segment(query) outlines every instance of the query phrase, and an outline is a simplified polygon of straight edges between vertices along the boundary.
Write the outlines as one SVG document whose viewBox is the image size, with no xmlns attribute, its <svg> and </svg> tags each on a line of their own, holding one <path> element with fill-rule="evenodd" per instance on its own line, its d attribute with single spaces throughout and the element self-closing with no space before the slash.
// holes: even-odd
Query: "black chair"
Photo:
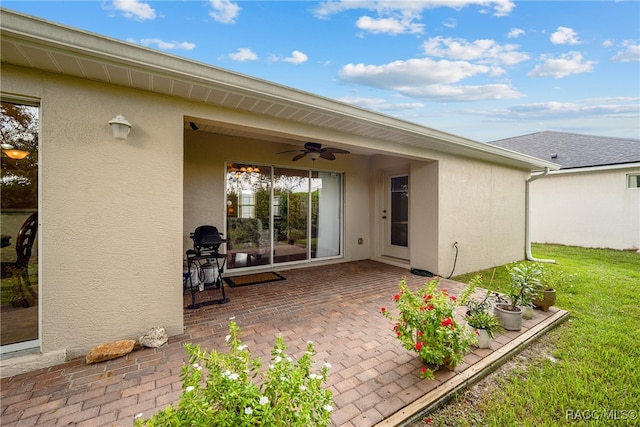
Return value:
<svg viewBox="0 0 640 427">
<path fill-rule="evenodd" d="M 229 300 L 225 294 L 224 284 L 222 276 L 226 262 L 226 254 L 220 253 L 220 246 L 226 241 L 216 227 L 209 225 L 204 225 L 196 228 L 194 232 L 190 234 L 194 244 L 193 250 L 186 250 L 187 269 L 188 275 L 184 275 L 183 280 L 184 288 L 190 290 L 192 298 L 192 303 L 186 308 L 193 309 L 206 305 L 227 303 Z M 195 304 L 195 295 L 196 289 L 200 287 L 201 282 L 204 289 L 210 288 L 221 289 L 222 296 L 218 299 L 209 300 Z M 194 284 L 191 278 L 191 272 L 194 265 L 198 273 L 198 283 Z M 208 272 L 212 275 L 212 281 L 207 281 Z"/>
<path fill-rule="evenodd" d="M 32 255 L 32 248 L 36 237 L 38 226 L 38 212 L 33 212 L 23 224 L 18 233 L 16 240 L 16 252 L 17 256 L 15 262 L 1 262 L 1 279 L 13 278 L 17 279 L 13 289 L 18 301 L 25 307 L 30 307 L 29 297 L 35 299 L 36 295 L 31 287 L 31 283 L 29 277 L 29 261 Z"/>
</svg>

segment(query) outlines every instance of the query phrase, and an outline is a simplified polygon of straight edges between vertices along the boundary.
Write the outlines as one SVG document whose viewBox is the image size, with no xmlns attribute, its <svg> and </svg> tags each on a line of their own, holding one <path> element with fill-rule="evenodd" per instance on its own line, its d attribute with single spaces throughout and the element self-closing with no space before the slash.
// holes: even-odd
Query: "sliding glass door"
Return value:
<svg viewBox="0 0 640 427">
<path fill-rule="evenodd" d="M 317 258 L 336 257 L 341 255 L 342 212 L 342 174 L 241 163 L 228 163 L 226 180 L 227 198 L 227 240 L 228 268 L 255 267 L 294 262 L 303 262 Z"/>
</svg>

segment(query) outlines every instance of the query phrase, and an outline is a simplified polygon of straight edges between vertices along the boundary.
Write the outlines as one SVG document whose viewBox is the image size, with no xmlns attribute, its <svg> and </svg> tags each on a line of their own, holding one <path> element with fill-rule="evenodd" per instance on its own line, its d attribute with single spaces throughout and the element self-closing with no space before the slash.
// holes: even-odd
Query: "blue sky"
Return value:
<svg viewBox="0 0 640 427">
<path fill-rule="evenodd" d="M 538 1 L 480 0 L 368 1 L 362 0 L 302 1 L 233 1 L 229 0 L 171 1 L 118 0 L 111 1 L 1 1 L 3 7 L 106 36 L 130 42 L 341 101 L 479 141 L 488 141 L 548 130 L 640 139 L 640 1 Z"/>
</svg>

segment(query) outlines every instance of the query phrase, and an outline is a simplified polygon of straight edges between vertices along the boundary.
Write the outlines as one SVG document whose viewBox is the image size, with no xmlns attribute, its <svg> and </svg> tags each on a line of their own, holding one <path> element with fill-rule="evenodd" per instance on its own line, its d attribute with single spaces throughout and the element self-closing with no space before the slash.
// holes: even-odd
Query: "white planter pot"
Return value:
<svg viewBox="0 0 640 427">
<path fill-rule="evenodd" d="M 475 345 L 479 348 L 490 348 L 493 341 L 493 339 L 485 329 L 477 329 L 467 323 L 467 328 L 471 331 L 477 335 L 478 341 L 479 342 Z"/>
</svg>

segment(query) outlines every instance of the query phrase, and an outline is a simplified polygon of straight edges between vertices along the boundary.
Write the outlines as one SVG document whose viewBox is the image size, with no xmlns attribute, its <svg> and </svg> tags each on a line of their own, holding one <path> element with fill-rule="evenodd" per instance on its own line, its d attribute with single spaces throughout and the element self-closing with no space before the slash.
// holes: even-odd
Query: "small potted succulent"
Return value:
<svg viewBox="0 0 640 427">
<path fill-rule="evenodd" d="M 531 304 L 536 295 L 540 285 L 541 270 L 537 264 L 527 263 L 521 262 L 510 267 L 509 272 L 511 279 L 508 288 L 504 294 L 506 301 L 505 303 L 500 297 L 494 306 L 494 313 L 499 318 L 505 330 L 520 330 L 522 325 L 523 307 Z"/>
<path fill-rule="evenodd" d="M 449 295 L 446 289 L 438 289 L 439 277 L 428 281 L 419 290 L 411 291 L 408 287 L 404 278 L 400 283 L 399 292 L 392 297 L 397 309 L 393 313 L 384 306 L 381 310 L 382 314 L 394 322 L 393 330 L 398 339 L 406 349 L 417 352 L 420 358 L 428 366 L 421 368 L 421 378 L 428 379 L 433 379 L 435 370 L 442 366 L 452 369 L 463 360 L 470 346 L 478 341 L 476 335 L 460 321 L 456 319 L 456 309 L 460 304 L 455 295 Z"/>
</svg>

